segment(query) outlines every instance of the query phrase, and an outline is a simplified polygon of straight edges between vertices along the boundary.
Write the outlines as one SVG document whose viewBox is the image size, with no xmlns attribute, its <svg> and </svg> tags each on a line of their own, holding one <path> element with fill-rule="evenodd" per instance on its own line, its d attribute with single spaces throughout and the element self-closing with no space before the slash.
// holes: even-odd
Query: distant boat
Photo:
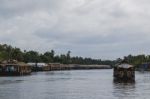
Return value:
<svg viewBox="0 0 150 99">
<path fill-rule="evenodd" d="M 0 66 L 0 76 L 16 76 L 25 75 L 29 75 L 31 72 L 31 66 L 28 65 L 22 62 L 4 62 L 6 63 L 1 63 Z"/>
<path fill-rule="evenodd" d="M 135 79 L 135 71 L 134 66 L 123 62 L 123 63 L 120 64 L 114 67 L 114 74 L 113 72 L 114 80 L 117 81 L 134 81 Z"/>
</svg>

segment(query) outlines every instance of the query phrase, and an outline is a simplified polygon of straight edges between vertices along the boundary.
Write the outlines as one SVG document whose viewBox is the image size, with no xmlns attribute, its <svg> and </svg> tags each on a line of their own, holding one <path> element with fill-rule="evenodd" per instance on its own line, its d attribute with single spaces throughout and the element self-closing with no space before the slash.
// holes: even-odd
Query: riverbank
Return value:
<svg viewBox="0 0 150 99">
<path fill-rule="evenodd" d="M 70 66 L 73 70 L 78 69 L 111 69 L 113 68 L 109 65 L 72 65 Z"/>
<path fill-rule="evenodd" d="M 51 71 L 66 70 L 81 70 L 96 69 L 111 69 L 113 68 L 109 65 L 87 65 L 73 64 L 66 64 L 54 63 L 51 63 L 47 64 L 43 66 L 32 66 L 32 71 Z"/>
</svg>

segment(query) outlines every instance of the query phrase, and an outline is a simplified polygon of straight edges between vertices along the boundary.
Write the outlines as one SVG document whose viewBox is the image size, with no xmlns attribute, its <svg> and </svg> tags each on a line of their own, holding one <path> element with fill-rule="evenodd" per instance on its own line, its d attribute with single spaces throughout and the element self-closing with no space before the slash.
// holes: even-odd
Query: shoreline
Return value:
<svg viewBox="0 0 150 99">
<path fill-rule="evenodd" d="M 88 70 L 92 69 L 90 70 L 95 69 L 111 69 L 113 68 L 109 65 L 87 65 L 73 64 L 48 64 L 47 66 L 39 67 L 32 66 L 32 70 L 33 72 L 37 71 L 35 72 L 42 71 L 54 71 L 69 70 Z"/>
</svg>

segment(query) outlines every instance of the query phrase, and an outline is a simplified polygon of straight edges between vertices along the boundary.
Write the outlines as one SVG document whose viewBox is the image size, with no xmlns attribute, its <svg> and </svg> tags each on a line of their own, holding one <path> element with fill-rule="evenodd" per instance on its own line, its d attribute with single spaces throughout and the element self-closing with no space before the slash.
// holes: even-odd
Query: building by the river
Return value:
<svg viewBox="0 0 150 99">
<path fill-rule="evenodd" d="M 0 63 L 0 76 L 13 76 L 26 75 L 30 74 L 32 71 L 31 70 L 31 66 L 30 66 L 27 64 L 23 62 L 19 62 L 15 60 L 10 60 L 8 61 L 4 61 Z"/>
</svg>

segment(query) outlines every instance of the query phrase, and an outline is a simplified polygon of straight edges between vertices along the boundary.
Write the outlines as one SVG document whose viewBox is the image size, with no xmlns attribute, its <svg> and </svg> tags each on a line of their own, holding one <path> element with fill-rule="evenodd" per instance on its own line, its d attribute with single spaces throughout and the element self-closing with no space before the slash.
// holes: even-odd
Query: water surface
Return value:
<svg viewBox="0 0 150 99">
<path fill-rule="evenodd" d="M 149 99 L 150 93 L 150 72 L 143 72 L 145 73 L 140 72 L 136 72 L 136 82 L 134 83 L 114 83 L 113 80 L 112 74 L 112 70 L 78 70 L 74 71 L 57 71 L 43 72 L 33 73 L 33 74 L 29 76 L 15 77 L 0 77 L 0 99 Z"/>
</svg>

